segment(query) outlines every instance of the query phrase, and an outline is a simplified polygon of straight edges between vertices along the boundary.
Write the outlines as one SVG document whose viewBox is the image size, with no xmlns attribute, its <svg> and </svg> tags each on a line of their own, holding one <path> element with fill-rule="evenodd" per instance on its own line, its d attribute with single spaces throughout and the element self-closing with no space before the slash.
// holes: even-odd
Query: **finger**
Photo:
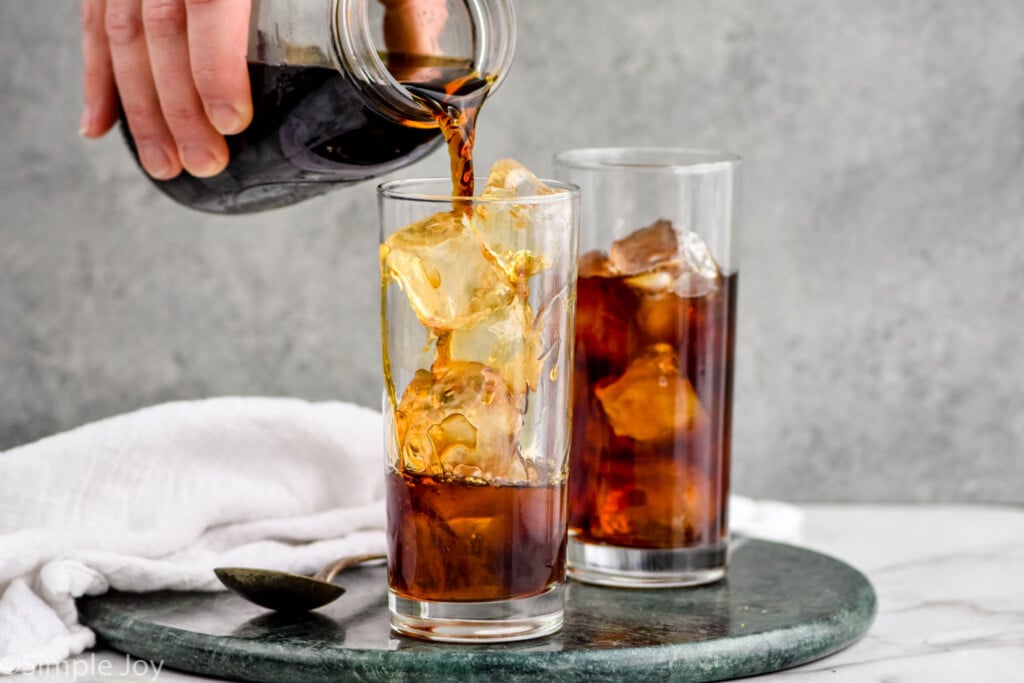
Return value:
<svg viewBox="0 0 1024 683">
<path fill-rule="evenodd" d="M 225 139 L 213 126 L 207 116 L 192 78 L 186 26 L 186 13 L 184 0 L 143 0 L 142 11 L 147 46 L 154 80 L 164 119 L 177 146 L 178 154 L 184 168 L 196 177 L 207 177 L 217 174 L 227 165 L 229 154 Z"/>
<path fill-rule="evenodd" d="M 79 133 L 86 137 L 99 137 L 111 128 L 117 117 L 115 85 L 104 22 L 105 0 L 82 0 L 81 7 L 83 68 L 83 97 L 84 103 Z"/>
<path fill-rule="evenodd" d="M 143 167 L 153 178 L 168 179 L 180 174 L 181 166 L 171 134 L 164 120 L 152 75 L 150 62 L 143 32 L 140 0 L 107 0 L 105 26 L 109 42 L 114 75 L 122 106 Z"/>
<path fill-rule="evenodd" d="M 243 131 L 252 120 L 252 107 L 246 58 L 247 51 L 251 0 L 184 0 L 187 8 L 188 39 L 194 82 L 209 118 L 217 130 L 224 134 L 234 134 Z"/>
</svg>

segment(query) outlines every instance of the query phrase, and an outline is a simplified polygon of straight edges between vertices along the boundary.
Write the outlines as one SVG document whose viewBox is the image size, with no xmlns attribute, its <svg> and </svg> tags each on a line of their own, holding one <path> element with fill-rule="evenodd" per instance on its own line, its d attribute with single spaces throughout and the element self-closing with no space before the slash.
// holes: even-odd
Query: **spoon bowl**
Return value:
<svg viewBox="0 0 1024 683">
<path fill-rule="evenodd" d="M 220 567 L 214 569 L 216 576 L 228 589 L 247 600 L 263 607 L 280 612 L 299 613 L 315 609 L 335 600 L 345 593 L 344 588 L 332 582 L 336 575 L 346 568 L 369 561 L 385 559 L 384 554 L 370 554 L 342 558 L 322 569 L 312 577 L 283 571 L 240 567 Z"/>
</svg>

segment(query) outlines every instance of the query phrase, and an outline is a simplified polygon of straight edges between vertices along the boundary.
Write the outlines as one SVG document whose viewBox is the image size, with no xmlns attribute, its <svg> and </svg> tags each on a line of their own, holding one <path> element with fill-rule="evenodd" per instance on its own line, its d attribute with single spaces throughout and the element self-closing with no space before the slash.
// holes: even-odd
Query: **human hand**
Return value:
<svg viewBox="0 0 1024 683">
<path fill-rule="evenodd" d="M 171 179 L 184 169 L 196 177 L 209 177 L 223 170 L 230 157 L 224 136 L 241 132 L 250 124 L 253 112 L 246 60 L 251 0 L 81 0 L 84 105 L 80 133 L 87 138 L 101 137 L 116 123 L 119 98 L 143 167 L 155 179 Z"/>
</svg>

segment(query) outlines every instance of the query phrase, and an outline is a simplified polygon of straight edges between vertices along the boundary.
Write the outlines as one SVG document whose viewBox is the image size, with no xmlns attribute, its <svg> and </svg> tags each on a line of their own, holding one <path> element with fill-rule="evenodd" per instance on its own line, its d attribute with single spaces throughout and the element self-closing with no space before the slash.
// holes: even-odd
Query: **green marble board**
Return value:
<svg viewBox="0 0 1024 683">
<path fill-rule="evenodd" d="M 860 572 L 833 558 L 792 546 L 755 540 L 734 541 L 727 579 L 719 584 L 691 589 L 631 590 L 602 588 L 569 582 L 565 628 L 558 634 L 538 640 L 496 645 L 433 645 L 389 633 L 384 567 L 366 567 L 347 571 L 337 580 L 349 590 L 336 602 L 316 612 L 297 617 L 274 614 L 227 593 L 112 593 L 79 601 L 81 619 L 113 648 L 137 657 L 163 661 L 169 668 L 235 680 L 274 683 L 356 681 L 593 681 L 597 680 L 662 681 L 715 681 L 775 671 L 818 659 L 848 646 L 865 633 L 873 619 L 877 603 L 872 586 Z"/>
</svg>

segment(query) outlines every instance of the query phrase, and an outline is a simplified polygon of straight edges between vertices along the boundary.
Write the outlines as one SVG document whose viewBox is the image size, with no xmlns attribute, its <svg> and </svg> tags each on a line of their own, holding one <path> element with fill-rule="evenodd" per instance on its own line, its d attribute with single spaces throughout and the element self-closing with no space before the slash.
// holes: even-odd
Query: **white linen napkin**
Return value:
<svg viewBox="0 0 1024 683">
<path fill-rule="evenodd" d="M 383 493 L 382 421 L 379 413 L 352 405 L 273 398 L 219 398 L 164 404 L 89 424 L 0 454 L 0 669 L 0 673 L 30 670 L 38 665 L 54 664 L 95 644 L 93 632 L 78 623 L 74 598 L 113 590 L 222 590 L 211 568 L 223 565 L 256 566 L 308 573 L 343 555 L 385 551 Z"/>
<path fill-rule="evenodd" d="M 256 566 L 308 574 L 342 555 L 384 552 L 382 421 L 379 412 L 339 402 L 312 403 L 296 399 L 231 397 L 163 404 L 107 419 L 0 453 L 0 674 L 28 671 L 38 666 L 55 664 L 94 645 L 96 636 L 78 621 L 74 599 L 115 589 L 128 591 L 175 590 L 223 590 L 211 569 L 217 565 Z M 732 497 L 731 524 L 734 531 L 789 541 L 799 540 L 800 511 L 791 506 Z"/>
</svg>

